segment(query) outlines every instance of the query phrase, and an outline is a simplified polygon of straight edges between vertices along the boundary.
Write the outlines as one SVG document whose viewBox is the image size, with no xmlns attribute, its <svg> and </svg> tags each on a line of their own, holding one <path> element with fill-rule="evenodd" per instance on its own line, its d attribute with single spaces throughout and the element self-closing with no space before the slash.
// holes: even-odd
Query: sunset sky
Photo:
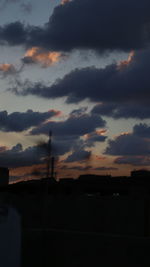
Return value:
<svg viewBox="0 0 150 267">
<path fill-rule="evenodd" d="M 46 157 L 47 153 L 44 145 L 48 140 L 49 131 L 52 130 L 52 153 L 57 159 L 57 177 L 76 177 L 81 174 L 89 173 L 93 174 L 129 175 L 132 169 L 150 169 L 150 11 L 150 0 L 127 0 L 123 1 L 117 0 L 17 0 L 0 0 L 0 134 L 0 165 L 10 168 L 11 181 L 25 180 L 45 176 Z"/>
</svg>

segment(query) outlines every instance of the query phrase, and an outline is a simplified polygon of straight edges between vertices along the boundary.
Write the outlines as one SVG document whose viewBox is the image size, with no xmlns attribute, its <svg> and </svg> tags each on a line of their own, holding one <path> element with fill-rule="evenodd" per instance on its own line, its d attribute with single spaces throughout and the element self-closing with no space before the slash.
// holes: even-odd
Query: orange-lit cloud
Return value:
<svg viewBox="0 0 150 267">
<path fill-rule="evenodd" d="M 61 3 L 61 5 L 63 5 L 71 1 L 72 0 L 62 0 Z"/>
<path fill-rule="evenodd" d="M 118 136 L 118 134 L 114 135 L 114 138 L 118 138 L 119 136 L 123 136 L 131 134 L 131 132 L 121 132 L 121 134 L 120 132 Z"/>
<path fill-rule="evenodd" d="M 96 135 L 101 136 L 105 136 L 105 135 L 107 131 L 106 129 L 98 129 L 100 130 L 95 130 L 95 132 L 89 133 L 84 135 L 83 138 L 84 140 L 88 140 L 89 139 L 93 136 Z"/>
<path fill-rule="evenodd" d="M 48 67 L 53 65 L 62 59 L 62 57 L 65 57 L 59 52 L 52 52 L 46 51 L 39 47 L 33 47 L 26 52 L 24 57 L 23 60 L 24 63 L 41 63 L 43 67 Z"/>
<path fill-rule="evenodd" d="M 43 176 L 43 170 L 46 169 L 46 164 L 37 164 L 39 165 L 35 165 L 23 167 L 14 168 L 10 168 L 10 183 L 18 182 L 21 181 L 25 181 L 33 179 L 41 179 L 45 177 L 45 173 Z"/>
<path fill-rule="evenodd" d="M 3 63 L 5 64 L 0 64 L 0 72 L 2 72 L 4 74 L 12 74 L 16 72 L 16 71 L 13 65 L 11 64 Z"/>
<path fill-rule="evenodd" d="M 59 110 L 51 109 L 50 108 L 49 112 L 54 112 L 54 117 L 61 117 L 63 114 L 63 112 Z"/>
<path fill-rule="evenodd" d="M 129 54 L 128 58 L 127 59 L 127 60 L 120 61 L 118 65 L 119 70 L 120 69 L 124 67 L 129 65 L 132 61 L 135 54 L 134 50 L 133 52 L 132 50 Z"/>
<path fill-rule="evenodd" d="M 96 130 L 96 134 L 99 135 L 105 135 L 107 131 L 106 129 L 102 129 L 100 130 Z"/>
</svg>

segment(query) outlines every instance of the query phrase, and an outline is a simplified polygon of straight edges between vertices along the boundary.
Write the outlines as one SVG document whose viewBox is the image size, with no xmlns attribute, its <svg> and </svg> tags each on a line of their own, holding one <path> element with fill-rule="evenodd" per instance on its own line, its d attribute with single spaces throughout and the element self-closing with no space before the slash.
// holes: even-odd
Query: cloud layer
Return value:
<svg viewBox="0 0 150 267">
<path fill-rule="evenodd" d="M 116 64 L 109 65 L 104 68 L 88 67 L 81 69 L 76 69 L 64 76 L 64 78 L 58 80 L 53 84 L 49 86 L 45 85 L 42 83 L 31 83 L 27 81 L 22 84 L 22 90 L 17 86 L 10 90 L 15 94 L 24 96 L 29 94 L 38 96 L 44 98 L 57 99 L 55 98 L 66 97 L 67 99 L 67 103 L 77 103 L 83 100 L 88 99 L 94 102 L 98 102 L 102 103 L 93 109 L 93 113 L 103 115 L 110 116 L 114 118 L 139 118 L 141 119 L 150 117 L 150 109 L 149 105 L 150 93 L 150 82 L 148 70 L 150 69 L 150 49 L 146 49 L 135 53 L 133 56 L 131 61 L 127 64 L 120 65 Z"/>
<path fill-rule="evenodd" d="M 10 132 L 20 132 L 26 130 L 27 130 L 32 127 L 36 126 L 49 119 L 55 116 L 59 115 L 60 112 L 56 110 L 50 110 L 47 112 L 35 112 L 31 110 L 27 110 L 26 112 L 15 112 L 8 114 L 6 110 L 4 111 L 0 111 L 0 129 L 1 131 Z"/>
<path fill-rule="evenodd" d="M 45 156 L 46 157 L 45 151 L 41 149 L 42 148 L 37 146 L 31 147 L 26 148 L 28 149 L 23 150 L 23 148 L 21 144 L 19 142 L 18 144 L 14 146 L 10 149 L 8 149 L 4 147 L 0 147 L 0 165 L 4 167 L 12 168 L 28 166 L 31 166 L 35 164 L 39 164 L 47 161 L 44 160 Z"/>
<path fill-rule="evenodd" d="M 63 51 L 70 51 L 74 49 L 93 49 L 101 52 L 113 50 L 118 50 L 129 51 L 133 49 L 140 49 L 146 46 L 150 39 L 149 33 L 150 17 L 149 11 L 150 9 L 150 4 L 148 0 L 138 1 L 133 0 L 131 1 L 127 0 L 123 3 L 118 0 L 75 0 L 71 1 L 65 1 L 65 4 L 57 6 L 54 11 L 47 24 L 42 27 L 26 26 L 26 28 L 23 24 L 13 23 L 1 27 L 0 40 L 10 45 L 18 44 L 32 46 L 39 46 L 48 49 Z M 15 34 L 19 33 L 18 37 L 18 41 Z"/>
<path fill-rule="evenodd" d="M 115 156 L 119 156 L 119 157 L 115 159 L 115 163 L 120 164 L 128 164 L 138 166 L 148 166 L 150 161 L 150 126 L 149 126 L 145 124 L 139 124 L 134 126 L 133 131 L 132 133 L 125 133 L 118 136 L 115 139 L 109 140 L 108 145 L 105 151 L 105 154 L 107 154 Z"/>
</svg>

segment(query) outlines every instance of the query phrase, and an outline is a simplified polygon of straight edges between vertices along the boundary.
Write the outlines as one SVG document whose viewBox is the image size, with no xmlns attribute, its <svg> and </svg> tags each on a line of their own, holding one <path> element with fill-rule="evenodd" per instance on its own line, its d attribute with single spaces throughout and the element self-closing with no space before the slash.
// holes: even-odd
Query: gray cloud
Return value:
<svg viewBox="0 0 150 267">
<path fill-rule="evenodd" d="M 92 113 L 98 114 L 102 116 L 113 117 L 111 118 L 118 119 L 123 118 L 127 119 L 131 118 L 140 119 L 146 119 L 150 118 L 150 106 L 148 105 L 143 105 L 139 103 L 120 103 L 122 104 L 114 103 L 105 103 L 107 102 L 96 105 L 92 110 Z"/>
<path fill-rule="evenodd" d="M 70 170 L 85 171 L 92 170 L 92 166 L 83 166 L 79 165 L 73 166 L 72 167 L 67 165 L 63 165 L 60 169 L 65 170 Z"/>
<path fill-rule="evenodd" d="M 149 104 L 150 94 L 150 82 L 148 70 L 150 69 L 150 49 L 137 52 L 128 65 L 121 65 L 113 64 L 108 66 L 103 69 L 99 69 L 94 67 L 89 67 L 81 69 L 76 69 L 68 74 L 62 79 L 57 80 L 53 85 L 47 86 L 41 83 L 37 83 L 33 84 L 28 81 L 22 84 L 22 91 L 16 87 L 10 90 L 15 94 L 24 96 L 29 94 L 34 95 L 48 99 L 49 98 L 53 99 L 54 98 L 67 97 L 67 103 L 76 103 L 86 99 L 96 102 L 102 102 L 104 105 L 96 107 L 93 111 L 93 113 L 98 113 L 102 115 L 110 116 L 116 118 L 149 118 L 150 114 Z"/>
<path fill-rule="evenodd" d="M 10 5 L 14 4 L 18 4 L 19 5 L 21 10 L 25 13 L 27 13 L 25 14 L 31 13 L 32 9 L 32 4 L 30 2 L 26 2 L 26 0 L 0 0 L 0 11 L 4 10 L 6 8 Z"/>
<path fill-rule="evenodd" d="M 118 0 L 101 0 L 103 1 L 95 0 L 75 0 L 55 8 L 53 13 L 45 30 L 45 35 L 42 41 L 44 46 L 50 47 L 61 50 L 82 49 L 82 48 L 95 49 L 99 51 L 110 50 L 128 50 L 141 48 L 146 45 L 149 38 L 149 31 L 150 16 L 148 11 L 150 8 L 150 3 L 146 0 L 143 1 L 127 0 L 123 3 Z"/>
<path fill-rule="evenodd" d="M 150 4 L 148 0 L 138 1 L 133 0 L 131 1 L 127 0 L 123 3 L 118 0 L 74 0 L 62 5 L 57 6 L 54 11 L 47 24 L 42 27 L 38 27 L 30 26 L 30 32 L 27 26 L 25 32 L 23 23 L 19 30 L 14 28 L 18 24 L 13 24 L 13 29 L 11 24 L 7 25 L 7 35 L 6 32 L 6 26 L 1 28 L 1 32 L 0 39 L 6 42 L 10 45 L 19 44 L 31 46 L 39 46 L 48 49 L 63 51 L 70 51 L 74 49 L 93 49 L 101 52 L 115 50 L 121 50 L 128 51 L 132 49 L 140 49 L 146 47 L 149 42 L 150 37 L 149 33 L 150 17 L 149 11 L 150 9 Z M 18 40 L 17 42 L 16 33 L 18 33 Z M 12 36 L 14 31 L 15 38 Z M 13 1 L 4 1 L 7 3 Z"/>
<path fill-rule="evenodd" d="M 119 164 L 128 164 L 134 166 L 150 166 L 150 157 L 133 156 L 132 156 L 129 156 L 125 157 L 118 157 L 114 162 L 114 163 Z"/>
<path fill-rule="evenodd" d="M 29 1 L 28 3 L 23 2 L 20 6 L 21 10 L 26 14 L 30 14 L 32 11 L 32 5 Z"/>
<path fill-rule="evenodd" d="M 109 140 L 108 146 L 106 149 L 105 153 L 111 155 L 146 155 L 150 154 L 150 142 L 134 134 L 124 134 L 119 136 L 114 140 Z"/>
<path fill-rule="evenodd" d="M 90 151 L 80 150 L 74 152 L 70 155 L 69 155 L 65 161 L 65 162 L 69 163 L 73 162 L 84 161 L 90 159 L 91 153 Z"/>
<path fill-rule="evenodd" d="M 50 129 L 53 132 L 54 136 L 70 136 L 68 135 L 77 136 L 81 136 L 85 134 L 93 132 L 96 128 L 105 126 L 105 122 L 100 116 L 96 115 L 87 114 L 83 114 L 80 116 L 70 116 L 67 120 L 63 121 L 58 121 L 60 122 L 55 121 L 51 121 L 47 123 L 45 123 L 34 129 L 29 133 L 33 135 L 44 134 L 48 134 Z"/>
<path fill-rule="evenodd" d="M 10 132 L 18 132 L 26 130 L 34 126 L 36 126 L 50 118 L 58 115 L 59 112 L 54 110 L 51 110 L 46 112 L 40 113 L 42 112 L 35 112 L 31 110 L 29 110 L 25 112 L 15 112 L 8 114 L 7 111 L 0 111 L 0 129 L 1 131 Z"/>
<path fill-rule="evenodd" d="M 27 41 L 29 33 L 30 33 L 31 28 L 29 26 L 25 26 L 25 25 L 18 21 L 16 22 L 10 23 L 0 27 L 0 44 L 3 45 L 8 45 L 12 46 L 19 45 L 25 45 Z"/>
<path fill-rule="evenodd" d="M 109 140 L 108 145 L 105 151 L 105 155 L 106 154 L 117 156 L 121 156 L 117 158 L 116 158 L 114 162 L 118 164 L 128 164 L 138 166 L 148 166 L 148 165 L 150 161 L 150 134 L 149 130 L 150 128 L 148 125 L 144 124 L 134 125 L 133 131 L 132 133 L 128 133 L 120 135 L 114 139 L 113 140 Z"/>
<path fill-rule="evenodd" d="M 14 168 L 18 167 L 31 166 L 35 164 L 39 164 L 45 162 L 44 159 L 45 155 L 45 151 L 41 149 L 42 148 L 37 146 L 31 147 L 26 148 L 28 149 L 23 150 L 22 145 L 18 143 L 18 144 L 13 147 L 10 149 L 5 148 L 1 149 L 0 154 L 0 165 L 4 167 Z"/>
<path fill-rule="evenodd" d="M 150 126 L 148 126 L 148 125 L 144 123 L 145 124 L 141 123 L 139 124 L 134 126 L 133 130 L 134 134 L 136 134 L 138 136 L 145 138 L 150 138 Z"/>
</svg>

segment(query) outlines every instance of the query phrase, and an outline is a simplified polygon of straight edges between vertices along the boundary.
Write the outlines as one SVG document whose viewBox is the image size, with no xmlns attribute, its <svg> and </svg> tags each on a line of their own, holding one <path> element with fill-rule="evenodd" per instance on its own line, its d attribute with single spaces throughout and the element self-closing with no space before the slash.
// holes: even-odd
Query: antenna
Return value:
<svg viewBox="0 0 150 267">
<path fill-rule="evenodd" d="M 47 178 L 51 177 L 50 176 L 50 172 L 51 162 L 51 154 L 52 146 L 51 148 L 52 140 L 52 131 L 49 131 L 49 137 L 48 144 L 48 148 L 47 163 Z"/>
</svg>

